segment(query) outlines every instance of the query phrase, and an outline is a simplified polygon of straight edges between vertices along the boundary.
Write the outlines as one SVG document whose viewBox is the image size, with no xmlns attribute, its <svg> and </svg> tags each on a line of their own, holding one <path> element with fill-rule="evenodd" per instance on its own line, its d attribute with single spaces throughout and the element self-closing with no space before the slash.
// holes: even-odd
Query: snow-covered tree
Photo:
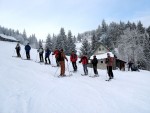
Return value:
<svg viewBox="0 0 150 113">
<path fill-rule="evenodd" d="M 75 50 L 76 46 L 73 40 L 73 37 L 71 31 L 68 31 L 68 35 L 67 46 L 66 54 L 69 55 L 70 55 L 71 51 L 75 51 L 76 54 L 76 48 Z"/>
<path fill-rule="evenodd" d="M 53 52 L 56 47 L 57 39 L 57 35 L 56 37 L 54 33 L 52 39 L 52 50 Z"/>
<path fill-rule="evenodd" d="M 31 45 L 32 48 L 36 48 L 36 50 L 39 46 L 38 47 L 38 42 L 36 37 L 35 34 L 32 34 L 29 38 L 28 40 L 30 45 Z"/>
<path fill-rule="evenodd" d="M 67 49 L 67 37 L 66 37 L 64 28 L 61 28 L 60 31 L 59 35 L 57 36 L 56 47 L 60 49 L 63 49 L 64 51 L 64 53 Z"/>
<path fill-rule="evenodd" d="M 98 40 L 96 36 L 95 35 L 94 33 L 91 39 L 92 43 L 91 44 L 91 52 L 95 51 L 96 47 L 97 49 L 98 44 Z"/>
<path fill-rule="evenodd" d="M 150 25 L 146 30 L 150 37 Z"/>
<path fill-rule="evenodd" d="M 145 38 L 145 34 L 139 34 L 137 30 L 130 30 L 130 28 L 129 28 L 124 31 L 124 35 L 121 35 L 121 37 L 119 41 L 118 49 L 120 54 L 119 54 L 120 56 L 119 57 L 124 60 L 128 62 L 130 60 L 131 60 L 136 63 L 139 61 L 143 61 L 145 58 L 143 51 L 144 50 L 143 45 L 144 45 L 143 42 Z M 142 37 L 144 38 L 141 38 Z"/>
<path fill-rule="evenodd" d="M 145 36 L 144 47 L 144 52 L 143 50 L 145 58 L 145 62 L 143 63 L 146 63 L 145 69 L 146 69 L 150 71 L 150 36 L 148 34 Z"/>
<path fill-rule="evenodd" d="M 91 45 L 89 44 L 87 39 L 84 39 L 82 43 L 82 47 L 80 48 L 81 52 L 81 55 L 87 55 L 89 58 L 91 55 Z"/>
<path fill-rule="evenodd" d="M 52 48 L 52 44 L 51 35 L 49 33 L 46 40 L 46 44 L 45 47 L 48 47 L 50 50 L 54 49 Z"/>
<path fill-rule="evenodd" d="M 81 35 L 79 33 L 77 36 L 77 41 L 81 42 Z"/>
<path fill-rule="evenodd" d="M 41 39 L 39 41 L 39 45 L 37 46 L 42 47 L 40 46 L 44 47 L 43 46 Z"/>
<path fill-rule="evenodd" d="M 141 22 L 140 20 L 137 24 L 137 31 L 141 34 L 145 33 L 145 28 L 144 28 L 142 23 Z"/>
</svg>

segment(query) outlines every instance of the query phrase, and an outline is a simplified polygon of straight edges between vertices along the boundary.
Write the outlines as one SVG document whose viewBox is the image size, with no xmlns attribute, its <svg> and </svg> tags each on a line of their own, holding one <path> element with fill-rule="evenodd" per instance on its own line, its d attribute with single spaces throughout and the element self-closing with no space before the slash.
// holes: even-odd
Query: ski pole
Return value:
<svg viewBox="0 0 150 113">
<path fill-rule="evenodd" d="M 38 53 L 37 51 L 36 60 L 35 62 L 37 62 L 37 59 Z"/>
<path fill-rule="evenodd" d="M 92 74 L 93 65 L 91 63 L 91 68 L 90 77 Z"/>
<path fill-rule="evenodd" d="M 59 68 L 58 66 L 54 74 L 54 78 L 55 77 L 57 72 Z"/>
<path fill-rule="evenodd" d="M 15 49 L 12 55 L 12 57 L 13 57 L 15 53 Z"/>
<path fill-rule="evenodd" d="M 67 66 L 69 74 L 70 76 L 71 74 L 69 69 L 69 65 L 67 60 Z"/>
<path fill-rule="evenodd" d="M 25 50 L 24 53 L 23 53 L 21 58 L 22 60 L 25 53 Z"/>
</svg>

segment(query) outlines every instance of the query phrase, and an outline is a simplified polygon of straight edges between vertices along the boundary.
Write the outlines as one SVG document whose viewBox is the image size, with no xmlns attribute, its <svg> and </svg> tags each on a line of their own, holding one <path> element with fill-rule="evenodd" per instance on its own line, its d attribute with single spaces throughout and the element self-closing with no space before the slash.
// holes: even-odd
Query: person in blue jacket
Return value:
<svg viewBox="0 0 150 113">
<path fill-rule="evenodd" d="M 51 52 L 49 48 L 47 47 L 46 46 L 45 53 L 45 64 L 48 64 L 47 61 L 48 58 L 49 64 L 51 64 L 49 56 L 50 56 Z"/>
<path fill-rule="evenodd" d="M 25 46 L 26 56 L 29 61 L 30 59 L 30 52 L 31 48 L 29 44 L 29 43 Z"/>
</svg>

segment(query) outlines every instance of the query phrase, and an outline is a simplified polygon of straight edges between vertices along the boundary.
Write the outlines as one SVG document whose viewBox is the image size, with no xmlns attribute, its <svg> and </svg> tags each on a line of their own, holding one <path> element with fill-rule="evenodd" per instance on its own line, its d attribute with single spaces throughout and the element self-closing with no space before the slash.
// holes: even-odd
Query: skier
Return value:
<svg viewBox="0 0 150 113">
<path fill-rule="evenodd" d="M 21 56 L 20 52 L 21 48 L 18 42 L 16 46 L 17 47 L 15 47 L 17 55 L 17 57 L 21 57 Z"/>
<path fill-rule="evenodd" d="M 48 47 L 46 47 L 45 52 L 45 64 L 48 64 L 47 61 L 48 58 L 49 64 L 51 64 L 49 56 L 50 56 L 51 52 Z"/>
<path fill-rule="evenodd" d="M 63 49 L 61 49 L 58 55 L 57 61 L 58 60 L 61 68 L 60 69 L 60 76 L 62 77 L 66 76 L 65 73 L 65 60 L 64 60 L 65 58 L 68 63 L 68 61 L 67 57 L 66 57 L 64 52 Z"/>
<path fill-rule="evenodd" d="M 41 45 L 37 51 L 39 52 L 39 54 L 40 62 L 44 62 L 43 57 L 44 50 L 42 46 Z"/>
<path fill-rule="evenodd" d="M 52 55 L 55 55 L 55 58 L 57 66 L 59 66 L 58 56 L 59 52 L 59 51 L 56 47 L 55 50 Z"/>
<path fill-rule="evenodd" d="M 114 76 L 113 75 L 112 69 L 113 63 L 113 58 L 109 56 L 111 55 L 108 53 L 107 54 L 107 59 L 106 57 L 105 62 L 107 66 L 107 70 L 109 78 L 108 80 L 113 79 Z"/>
<path fill-rule="evenodd" d="M 128 70 L 129 72 L 131 68 L 133 64 L 133 63 L 134 62 L 130 61 L 128 63 Z"/>
<path fill-rule="evenodd" d="M 29 44 L 29 42 L 25 47 L 26 54 L 27 60 L 30 60 L 30 52 L 31 48 Z"/>
<path fill-rule="evenodd" d="M 70 62 L 71 60 L 72 64 L 74 71 L 77 71 L 77 67 L 76 63 L 77 59 L 77 56 L 74 52 L 73 50 L 70 57 Z"/>
<path fill-rule="evenodd" d="M 87 70 L 88 59 L 86 55 L 86 54 L 82 56 L 80 61 L 78 62 L 81 63 L 82 62 L 84 73 L 84 75 L 88 75 L 88 68 Z"/>
<path fill-rule="evenodd" d="M 95 76 L 94 74 L 94 76 L 97 77 L 98 75 L 97 67 L 98 61 L 95 55 L 93 57 L 92 63 Z"/>
</svg>

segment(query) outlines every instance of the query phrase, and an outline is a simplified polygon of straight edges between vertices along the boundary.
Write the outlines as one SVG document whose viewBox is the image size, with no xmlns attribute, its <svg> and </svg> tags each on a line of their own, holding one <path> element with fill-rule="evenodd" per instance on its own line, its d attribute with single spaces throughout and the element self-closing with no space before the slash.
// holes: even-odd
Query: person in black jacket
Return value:
<svg viewBox="0 0 150 113">
<path fill-rule="evenodd" d="M 97 67 L 98 61 L 96 57 L 97 56 L 93 56 L 92 64 L 93 66 L 94 73 L 95 75 L 93 76 L 100 76 L 98 74 Z"/>
<path fill-rule="evenodd" d="M 21 48 L 18 42 L 16 46 L 17 47 L 15 47 L 17 55 L 17 57 L 21 57 L 21 56 L 20 52 Z"/>
<path fill-rule="evenodd" d="M 51 64 L 50 58 L 49 57 L 51 53 L 50 49 L 47 47 L 46 46 L 45 53 L 45 64 L 48 64 L 47 60 L 48 58 L 49 64 Z"/>
<path fill-rule="evenodd" d="M 29 44 L 29 42 L 25 47 L 26 54 L 27 60 L 30 60 L 30 52 L 31 48 Z"/>
</svg>

